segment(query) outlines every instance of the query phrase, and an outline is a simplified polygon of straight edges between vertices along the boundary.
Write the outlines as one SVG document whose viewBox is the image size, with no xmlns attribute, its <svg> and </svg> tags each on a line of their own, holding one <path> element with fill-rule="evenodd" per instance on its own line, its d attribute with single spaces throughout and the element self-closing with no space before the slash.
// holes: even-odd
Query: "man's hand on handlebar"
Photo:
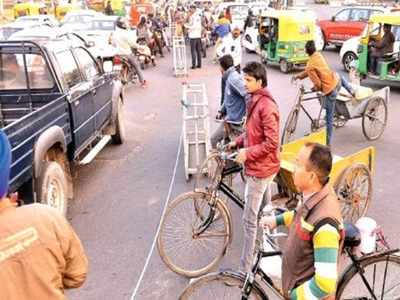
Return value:
<svg viewBox="0 0 400 300">
<path fill-rule="evenodd" d="M 276 217 L 274 216 L 265 216 L 261 218 L 259 222 L 259 225 L 265 229 L 273 230 L 274 229 L 277 227 L 276 221 Z"/>
<path fill-rule="evenodd" d="M 240 163 L 238 164 L 243 164 L 246 160 L 247 159 L 246 154 L 246 149 L 242 148 L 243 149 L 240 149 L 236 157 L 235 158 L 235 162 Z"/>
<path fill-rule="evenodd" d="M 235 141 L 230 142 L 229 145 L 228 143 L 226 148 L 229 150 L 232 150 L 237 148 L 237 145 Z"/>
</svg>

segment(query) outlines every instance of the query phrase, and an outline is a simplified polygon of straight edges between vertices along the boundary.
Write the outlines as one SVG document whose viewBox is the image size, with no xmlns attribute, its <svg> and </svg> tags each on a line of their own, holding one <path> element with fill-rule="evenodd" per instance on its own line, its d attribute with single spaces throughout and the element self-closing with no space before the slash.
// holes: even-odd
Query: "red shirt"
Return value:
<svg viewBox="0 0 400 300">
<path fill-rule="evenodd" d="M 246 124 L 246 131 L 236 139 L 237 146 L 246 148 L 246 152 L 245 171 L 246 175 L 261 178 L 266 178 L 278 173 L 280 168 L 279 149 L 279 113 L 277 105 L 268 90 L 265 88 L 257 91 L 251 95 L 251 99 L 247 102 L 246 109 L 247 113 Z"/>
</svg>

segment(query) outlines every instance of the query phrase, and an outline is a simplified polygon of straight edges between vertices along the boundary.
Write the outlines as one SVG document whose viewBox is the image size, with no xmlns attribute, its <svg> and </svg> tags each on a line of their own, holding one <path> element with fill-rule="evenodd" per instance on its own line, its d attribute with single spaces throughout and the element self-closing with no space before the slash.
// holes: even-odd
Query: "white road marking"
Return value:
<svg viewBox="0 0 400 300">
<path fill-rule="evenodd" d="M 179 140 L 179 144 L 177 152 L 175 164 L 169 187 L 169 188 L 165 203 L 163 210 L 158 227 L 151 247 L 144 266 L 132 295 L 130 299 L 134 300 L 136 295 L 138 292 L 143 279 L 143 278 L 148 266 L 156 244 L 157 238 L 159 234 L 161 225 L 163 219 L 169 202 L 173 187 L 177 171 L 177 168 L 182 146 L 183 132 L 181 129 L 181 132 Z"/>
</svg>

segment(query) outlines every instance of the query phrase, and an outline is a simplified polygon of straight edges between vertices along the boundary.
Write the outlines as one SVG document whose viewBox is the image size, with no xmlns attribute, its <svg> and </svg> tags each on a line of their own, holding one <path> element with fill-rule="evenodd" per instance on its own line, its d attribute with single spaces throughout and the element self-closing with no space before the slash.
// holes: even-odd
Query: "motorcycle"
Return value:
<svg viewBox="0 0 400 300">
<path fill-rule="evenodd" d="M 147 45 L 146 40 L 145 38 L 141 38 L 137 40 L 138 46 L 136 50 L 135 48 L 135 53 L 138 58 L 140 64 L 140 68 L 143 70 L 148 64 L 152 63 L 153 66 L 156 66 L 155 60 L 155 56 L 153 55 L 151 50 L 149 46 Z"/>
<path fill-rule="evenodd" d="M 165 47 L 169 53 L 171 49 L 169 43 L 165 30 L 160 28 L 159 29 L 155 29 L 154 33 L 157 37 L 161 44 L 161 47 L 163 48 Z"/>
<path fill-rule="evenodd" d="M 118 72 L 120 81 L 121 80 L 122 85 L 126 85 L 129 83 L 137 83 L 138 81 L 138 77 L 135 70 L 130 63 L 127 57 L 116 55 L 113 59 L 113 71 Z"/>
</svg>

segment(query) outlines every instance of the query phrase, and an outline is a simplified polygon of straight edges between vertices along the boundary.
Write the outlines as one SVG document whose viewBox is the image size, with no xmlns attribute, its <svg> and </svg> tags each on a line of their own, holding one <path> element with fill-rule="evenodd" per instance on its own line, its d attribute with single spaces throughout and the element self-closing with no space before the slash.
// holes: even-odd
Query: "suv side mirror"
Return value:
<svg viewBox="0 0 400 300">
<path fill-rule="evenodd" d="M 336 20 L 335 16 L 332 16 L 331 21 L 334 22 L 335 22 L 335 18 Z"/>
</svg>

